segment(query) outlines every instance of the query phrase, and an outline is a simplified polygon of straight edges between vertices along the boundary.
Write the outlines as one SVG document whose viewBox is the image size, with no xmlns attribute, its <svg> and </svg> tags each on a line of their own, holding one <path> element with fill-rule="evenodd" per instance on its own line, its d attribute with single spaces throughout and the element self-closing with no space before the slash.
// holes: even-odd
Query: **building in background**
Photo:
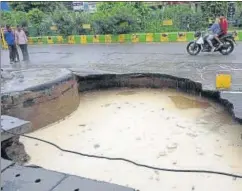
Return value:
<svg viewBox="0 0 242 191">
<path fill-rule="evenodd" d="M 72 7 L 74 11 L 83 11 L 84 9 L 84 2 L 78 1 L 73 1 L 72 3 Z"/>
<path fill-rule="evenodd" d="M 162 2 L 156 1 L 158 2 L 144 2 L 145 4 L 153 9 L 163 9 L 167 6 L 176 5 L 186 4 L 190 5 L 191 9 L 194 9 L 192 10 L 197 11 L 199 7 L 200 2 L 196 2 L 180 1 L 160 1 Z M 73 1 L 72 4 L 73 10 L 76 11 L 83 11 L 93 13 L 97 10 L 97 4 L 101 2 L 87 2 L 77 1 Z"/>
<path fill-rule="evenodd" d="M 143 2 L 153 9 L 164 9 L 166 6 L 179 5 L 185 4 L 190 5 L 191 9 L 195 11 L 197 11 L 199 8 L 200 2 L 186 1 L 164 1 L 160 2 L 156 1 L 158 2 Z"/>
<path fill-rule="evenodd" d="M 91 13 L 94 13 L 96 10 L 96 6 L 98 2 L 86 2 L 78 1 L 74 1 L 73 0 L 72 5 L 74 11 L 83 11 Z"/>
</svg>

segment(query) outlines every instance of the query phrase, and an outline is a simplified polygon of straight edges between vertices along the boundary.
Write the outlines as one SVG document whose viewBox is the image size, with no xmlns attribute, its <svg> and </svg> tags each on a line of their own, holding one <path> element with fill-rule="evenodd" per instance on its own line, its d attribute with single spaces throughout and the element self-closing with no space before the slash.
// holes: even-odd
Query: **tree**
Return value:
<svg viewBox="0 0 242 191">
<path fill-rule="evenodd" d="M 127 33 L 136 32 L 139 30 L 139 14 L 137 10 L 131 2 L 104 2 L 106 3 L 102 3 L 98 6 L 96 14 L 95 12 L 93 18 L 94 21 L 93 26 L 96 33 L 103 34 L 123 34 Z"/>
<path fill-rule="evenodd" d="M 224 1 L 204 1 L 202 2 L 201 3 L 201 9 L 204 17 L 207 18 L 214 18 L 220 14 L 223 13 L 225 15 L 227 15 L 228 7 L 228 2 Z"/>
<path fill-rule="evenodd" d="M 38 9 L 34 8 L 36 9 L 33 9 L 27 13 L 27 16 L 29 20 L 33 27 L 34 26 L 37 30 L 37 35 L 41 35 L 40 34 L 41 23 L 44 21 L 44 17 L 46 16 L 43 12 Z"/>
<path fill-rule="evenodd" d="M 90 19 L 90 15 L 87 13 L 80 12 L 76 12 L 70 11 L 72 12 L 66 11 L 64 15 L 63 12 L 58 10 L 57 10 L 52 14 L 53 24 L 55 24 L 57 27 L 57 31 L 58 29 L 59 34 L 66 36 L 76 34 L 86 34 L 90 31 L 88 31 L 82 27 L 84 25 L 82 24 L 87 24 L 91 23 Z"/>
<path fill-rule="evenodd" d="M 70 15 L 70 14 L 65 13 L 64 15 L 62 11 L 56 10 L 52 15 L 52 19 L 54 23 L 57 27 L 58 32 L 62 35 L 67 36 L 72 34 L 72 28 L 73 24 L 72 19 Z"/>
<path fill-rule="evenodd" d="M 9 3 L 11 4 L 10 5 L 13 10 L 18 11 L 28 12 L 32 10 L 33 9 L 38 9 L 43 12 L 51 12 L 57 9 L 58 9 L 64 5 L 62 2 L 52 1 L 19 1 L 13 1 Z"/>
<path fill-rule="evenodd" d="M 1 12 L 1 25 L 3 25 L 3 26 L 8 24 L 12 26 L 21 25 L 26 25 L 24 26 L 28 25 L 28 20 L 27 16 L 25 12 Z"/>
<path fill-rule="evenodd" d="M 242 27 L 242 2 L 241 1 L 237 1 L 239 2 L 236 2 L 236 11 L 235 16 L 236 26 L 238 27 Z"/>
<path fill-rule="evenodd" d="M 237 1 L 236 4 L 236 15 L 242 17 L 242 1 Z"/>
<path fill-rule="evenodd" d="M 5 12 L 1 11 L 1 25 L 5 26 L 5 25 L 9 24 L 7 25 L 13 25 L 14 24 L 13 15 L 11 12 Z"/>
</svg>

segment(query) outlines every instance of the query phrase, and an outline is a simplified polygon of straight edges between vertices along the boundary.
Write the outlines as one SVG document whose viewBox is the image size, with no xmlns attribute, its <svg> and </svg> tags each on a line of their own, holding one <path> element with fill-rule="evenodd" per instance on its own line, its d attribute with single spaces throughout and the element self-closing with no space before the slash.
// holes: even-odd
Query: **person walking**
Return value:
<svg viewBox="0 0 242 191">
<path fill-rule="evenodd" d="M 29 56 L 27 46 L 28 40 L 26 35 L 23 29 L 18 25 L 17 28 L 17 30 L 15 34 L 16 38 L 16 42 L 19 47 L 20 47 L 23 57 L 23 61 L 29 61 Z"/>
<path fill-rule="evenodd" d="M 15 62 L 20 61 L 18 60 L 16 61 L 16 57 L 18 57 L 17 46 L 16 47 L 15 35 L 10 26 L 8 25 L 6 25 L 6 31 L 4 32 L 4 36 L 6 43 L 7 41 L 9 52 L 10 63 L 11 65 L 14 61 Z"/>
</svg>

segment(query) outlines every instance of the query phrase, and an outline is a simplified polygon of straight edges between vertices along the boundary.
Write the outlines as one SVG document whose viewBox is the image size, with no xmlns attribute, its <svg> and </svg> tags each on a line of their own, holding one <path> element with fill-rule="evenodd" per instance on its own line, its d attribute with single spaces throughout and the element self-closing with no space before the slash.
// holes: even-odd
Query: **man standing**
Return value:
<svg viewBox="0 0 242 191">
<path fill-rule="evenodd" d="M 221 14 L 220 17 L 220 21 L 221 35 L 226 35 L 228 31 L 228 24 L 227 20 L 223 14 Z"/>
<path fill-rule="evenodd" d="M 10 64 L 13 64 L 11 63 L 16 62 L 15 57 L 16 59 L 17 53 L 17 49 L 15 40 L 15 36 L 14 33 L 9 25 L 6 26 L 6 31 L 4 33 L 4 37 L 8 45 L 9 53 L 10 60 Z"/>
<path fill-rule="evenodd" d="M 23 57 L 23 61 L 29 61 L 29 56 L 27 46 L 27 41 L 28 43 L 27 37 L 23 29 L 18 25 L 17 28 L 17 30 L 15 34 L 16 36 L 16 42 L 19 46 L 22 52 Z"/>
</svg>

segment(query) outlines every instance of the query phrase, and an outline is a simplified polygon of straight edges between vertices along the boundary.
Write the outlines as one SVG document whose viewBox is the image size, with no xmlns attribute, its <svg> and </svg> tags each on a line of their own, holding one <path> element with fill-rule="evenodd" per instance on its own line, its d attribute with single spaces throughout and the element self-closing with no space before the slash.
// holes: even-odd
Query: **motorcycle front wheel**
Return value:
<svg viewBox="0 0 242 191">
<path fill-rule="evenodd" d="M 233 44 L 232 40 L 226 40 L 223 42 L 223 46 L 220 48 L 219 52 L 223 55 L 228 55 L 233 52 L 234 48 L 234 42 Z"/>
<path fill-rule="evenodd" d="M 201 46 L 195 42 L 189 42 L 186 49 L 187 49 L 188 54 L 192 55 L 193 56 L 194 56 L 200 53 L 201 49 Z"/>
</svg>

